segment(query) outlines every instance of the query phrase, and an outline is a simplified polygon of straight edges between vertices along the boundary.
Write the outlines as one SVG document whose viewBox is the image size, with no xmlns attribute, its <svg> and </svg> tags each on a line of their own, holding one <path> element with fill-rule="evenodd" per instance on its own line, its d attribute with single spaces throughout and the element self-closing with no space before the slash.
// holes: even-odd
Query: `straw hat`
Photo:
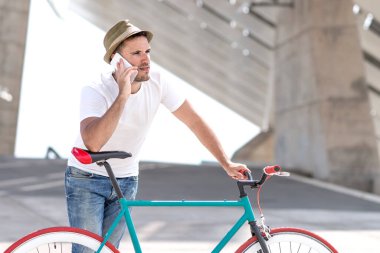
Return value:
<svg viewBox="0 0 380 253">
<path fill-rule="evenodd" d="M 130 23 L 129 24 L 129 20 L 122 20 L 109 29 L 104 38 L 104 39 L 103 43 L 106 50 L 106 52 L 104 56 L 104 60 L 109 64 L 111 60 L 111 56 L 119 45 L 126 39 L 133 35 L 140 33 L 145 33 L 146 36 L 148 40 L 149 43 L 154 35 L 149 31 L 146 31 L 142 30 Z"/>
</svg>

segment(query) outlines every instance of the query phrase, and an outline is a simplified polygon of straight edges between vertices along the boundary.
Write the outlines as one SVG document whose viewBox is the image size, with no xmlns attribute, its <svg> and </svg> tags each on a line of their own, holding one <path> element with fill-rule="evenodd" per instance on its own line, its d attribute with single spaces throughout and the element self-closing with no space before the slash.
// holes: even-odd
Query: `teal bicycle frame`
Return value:
<svg viewBox="0 0 380 253">
<path fill-rule="evenodd" d="M 99 164 L 105 166 L 113 186 L 118 196 L 121 208 L 122 209 L 106 234 L 102 243 L 97 252 L 100 253 L 103 247 L 109 239 L 114 230 L 124 216 L 134 249 L 136 253 L 143 253 L 140 244 L 130 212 L 129 208 L 132 207 L 241 207 L 245 210 L 243 214 L 212 251 L 212 253 L 220 252 L 231 239 L 243 225 L 247 221 L 251 226 L 252 233 L 260 233 L 257 228 L 254 213 L 251 204 L 247 195 L 243 190 L 244 182 L 239 184 L 240 194 L 240 200 L 203 201 L 183 200 L 178 201 L 156 200 L 129 200 L 125 199 L 122 193 L 111 168 L 109 164 L 106 161 Z"/>
<path fill-rule="evenodd" d="M 130 214 L 129 207 L 201 207 L 243 207 L 245 211 L 244 213 L 216 246 L 212 251 L 212 253 L 220 252 L 236 233 L 242 226 L 246 221 L 250 222 L 255 221 L 254 213 L 253 213 L 251 205 L 247 196 L 245 196 L 239 201 L 230 201 L 226 200 L 220 201 L 189 201 L 185 200 L 177 201 L 167 201 L 145 200 L 132 200 L 120 199 L 120 204 L 122 209 L 118 216 L 115 220 L 107 233 L 101 246 L 97 252 L 100 252 L 102 248 L 108 240 L 110 236 L 123 216 L 124 216 L 127 226 L 133 245 L 134 249 L 136 253 L 142 253 L 142 251 L 138 237 Z"/>
</svg>

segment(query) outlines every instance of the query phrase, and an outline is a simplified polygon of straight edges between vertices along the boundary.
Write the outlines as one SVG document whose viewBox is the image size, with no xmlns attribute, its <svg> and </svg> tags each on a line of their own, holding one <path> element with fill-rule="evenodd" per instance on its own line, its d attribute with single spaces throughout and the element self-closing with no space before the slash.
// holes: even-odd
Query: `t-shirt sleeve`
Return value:
<svg viewBox="0 0 380 253">
<path fill-rule="evenodd" d="M 84 120 L 85 118 L 92 117 L 100 117 L 104 115 L 104 114 L 107 110 L 107 106 L 106 99 L 97 91 L 93 88 L 89 86 L 85 86 L 82 90 L 81 92 L 80 105 L 80 121 Z"/>
<path fill-rule="evenodd" d="M 186 98 L 184 94 L 181 90 L 179 86 L 175 84 L 170 82 L 165 78 L 161 78 L 162 92 L 162 96 L 161 103 L 171 112 L 173 112 L 177 110 L 184 102 Z"/>
</svg>

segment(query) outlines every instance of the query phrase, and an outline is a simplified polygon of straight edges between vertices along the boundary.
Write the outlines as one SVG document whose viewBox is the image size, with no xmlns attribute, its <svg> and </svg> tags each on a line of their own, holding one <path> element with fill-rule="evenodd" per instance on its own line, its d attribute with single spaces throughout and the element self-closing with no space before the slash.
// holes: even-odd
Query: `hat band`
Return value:
<svg viewBox="0 0 380 253">
<path fill-rule="evenodd" d="M 120 44 L 120 42 L 124 39 L 122 38 L 126 38 L 128 37 L 128 33 L 130 32 L 127 31 L 125 32 L 120 35 L 119 36 L 116 40 L 112 41 L 114 42 L 108 47 L 110 48 L 114 47 L 116 44 Z"/>
<path fill-rule="evenodd" d="M 115 40 L 113 42 L 110 46 L 109 48 L 111 48 L 117 44 L 118 44 L 123 40 L 124 40 L 133 35 L 141 32 L 145 32 L 144 31 L 137 29 L 138 30 L 130 31 L 126 31 L 124 32 Z"/>
</svg>

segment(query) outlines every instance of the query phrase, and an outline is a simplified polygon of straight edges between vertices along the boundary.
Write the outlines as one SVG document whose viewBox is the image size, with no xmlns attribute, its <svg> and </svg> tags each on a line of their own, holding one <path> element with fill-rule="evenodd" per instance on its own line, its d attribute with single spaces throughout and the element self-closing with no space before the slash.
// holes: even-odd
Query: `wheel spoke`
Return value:
<svg viewBox="0 0 380 253">
<path fill-rule="evenodd" d="M 297 253 L 299 253 L 300 247 L 301 249 L 301 243 L 298 248 Z"/>
<path fill-rule="evenodd" d="M 52 227 L 54 228 L 43 229 L 35 232 L 22 238 L 10 246 L 5 252 L 10 253 L 66 253 L 71 252 L 72 245 L 79 245 L 96 252 L 102 243 L 103 239 L 99 236 L 90 232 L 81 229 L 68 227 Z M 103 248 L 102 252 L 110 253 L 119 252 L 114 246 L 108 243 Z"/>
<path fill-rule="evenodd" d="M 279 229 L 272 229 L 272 235 L 267 242 L 268 248 L 271 253 L 334 253 L 338 252 L 327 242 L 320 237 L 308 231 L 299 229 L 287 228 L 283 228 Z M 261 252 L 261 247 L 256 237 L 253 237 L 240 247 L 236 252 Z"/>
</svg>

